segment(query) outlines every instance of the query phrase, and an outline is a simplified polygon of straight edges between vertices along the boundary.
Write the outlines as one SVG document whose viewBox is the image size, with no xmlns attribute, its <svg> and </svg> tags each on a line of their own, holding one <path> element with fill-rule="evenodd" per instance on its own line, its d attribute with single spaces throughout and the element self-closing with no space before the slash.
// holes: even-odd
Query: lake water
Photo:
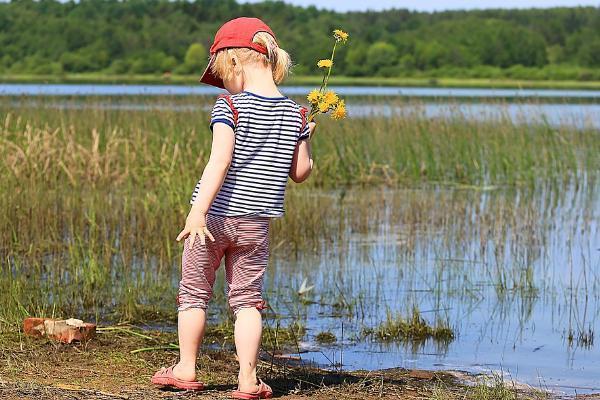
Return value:
<svg viewBox="0 0 600 400">
<path fill-rule="evenodd" d="M 465 89 L 457 88 L 381 87 L 331 87 L 343 96 L 349 96 L 347 107 L 349 117 L 389 116 L 410 113 L 421 113 L 430 118 L 456 116 L 478 120 L 508 118 L 517 123 L 541 123 L 556 127 L 564 125 L 600 129 L 600 91 L 568 90 Z M 12 103 L 16 108 L 20 105 L 57 108 L 85 108 L 147 110 L 151 109 L 188 111 L 198 109 L 199 105 L 194 101 L 169 101 L 174 96 L 214 96 L 224 91 L 206 86 L 144 85 L 36 84 L 0 84 L 0 96 L 15 96 Z M 291 96 L 303 96 L 312 89 L 307 86 L 282 87 L 284 93 Z M 161 101 L 154 100 L 150 103 L 140 100 L 140 96 L 162 97 Z M 421 99 L 419 104 L 408 103 L 396 100 L 405 98 Z M 88 96 L 108 98 L 92 102 L 80 100 Z M 113 97 L 127 97 L 116 102 Z M 204 110 L 210 110 L 210 105 L 203 105 Z M 364 96 L 372 98 L 367 101 Z"/>
<path fill-rule="evenodd" d="M 544 89 L 503 89 L 457 88 L 405 87 L 355 86 L 330 86 L 331 89 L 344 96 L 366 96 L 370 97 L 383 96 L 421 97 L 438 98 L 551 98 L 600 99 L 600 90 L 566 90 Z M 103 96 L 130 96 L 149 95 L 153 96 L 192 95 L 217 95 L 225 91 L 205 85 L 147 85 L 91 84 L 4 84 L 0 83 L 0 95 L 6 95 L 17 96 L 22 95 L 33 96 L 86 96 L 90 95 Z M 281 86 L 285 95 L 304 96 L 315 87 L 309 86 Z"/>
<path fill-rule="evenodd" d="M 591 345 L 578 335 L 597 331 L 600 327 L 600 181 L 581 179 L 570 183 L 542 185 L 536 189 L 493 188 L 482 190 L 448 188 L 356 191 L 343 194 L 328 193 L 326 198 L 335 198 L 330 224 L 349 227 L 333 242 L 324 242 L 316 252 L 300 253 L 297 258 L 278 257 L 276 251 L 266 285 L 274 310 L 305 321 L 309 333 L 304 344 L 307 353 L 300 353 L 301 358 L 328 367 L 341 362 L 345 369 L 374 369 L 400 367 L 434 369 L 454 369 L 478 373 L 497 372 L 539 388 L 565 393 L 583 393 L 600 392 L 600 347 L 593 337 Z M 381 343 L 357 338 L 363 328 L 377 326 L 389 313 L 407 316 L 415 305 L 432 325 L 437 319 L 448 320 L 456 333 L 456 339 L 447 345 L 429 341 L 422 344 Z M 330 330 L 341 342 L 331 347 L 316 345 L 315 334 Z M 304 280 L 315 289 L 305 298 L 307 305 L 300 304 L 296 292 Z M 356 218 L 368 220 L 366 228 L 360 228 Z M 328 203 L 321 197 L 315 194 L 315 202 Z M 340 307 L 340 302 L 351 306 Z"/>
</svg>

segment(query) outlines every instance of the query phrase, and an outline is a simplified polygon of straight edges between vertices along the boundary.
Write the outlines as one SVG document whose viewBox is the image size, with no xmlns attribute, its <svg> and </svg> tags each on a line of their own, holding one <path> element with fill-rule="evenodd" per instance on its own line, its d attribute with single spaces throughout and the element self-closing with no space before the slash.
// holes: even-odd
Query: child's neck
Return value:
<svg viewBox="0 0 600 400">
<path fill-rule="evenodd" d="M 267 97 L 277 97 L 282 96 L 278 88 L 273 79 L 272 72 L 270 68 L 250 66 L 244 66 L 244 79 L 243 90 Z"/>
</svg>

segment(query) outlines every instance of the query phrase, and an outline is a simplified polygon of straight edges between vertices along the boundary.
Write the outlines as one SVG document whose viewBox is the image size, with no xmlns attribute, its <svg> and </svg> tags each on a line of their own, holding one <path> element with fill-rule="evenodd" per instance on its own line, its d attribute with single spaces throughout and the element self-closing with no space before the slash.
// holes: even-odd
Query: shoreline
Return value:
<svg viewBox="0 0 600 400">
<path fill-rule="evenodd" d="M 149 341 L 163 344 L 176 340 L 176 333 L 143 330 L 142 336 L 128 334 L 125 330 L 98 331 L 96 336 L 85 343 L 62 344 L 45 338 L 33 338 L 16 331 L 0 333 L 0 347 L 3 360 L 0 370 L 0 397 L 11 400 L 44 393 L 52 398 L 115 399 L 188 398 L 189 393 L 159 389 L 150 383 L 151 374 L 162 366 L 167 366 L 176 361 L 178 352 L 173 348 L 139 352 L 139 347 L 148 346 Z M 283 399 L 309 398 L 318 400 L 331 399 L 360 399 L 374 397 L 385 399 L 477 399 L 484 398 L 537 399 L 550 399 L 549 394 L 515 382 L 505 382 L 498 377 L 484 378 L 456 371 L 435 371 L 398 368 L 368 371 L 334 371 L 286 363 L 285 358 L 272 357 L 278 352 L 263 352 L 259 365 L 259 374 L 275 389 L 275 397 Z M 213 399 L 228 398 L 235 385 L 237 366 L 234 351 L 223 349 L 203 349 L 197 363 L 198 378 L 208 385 L 202 393 L 203 398 Z M 219 339 L 214 336 L 207 336 L 205 343 Z"/>
<path fill-rule="evenodd" d="M 566 89 L 589 90 L 600 90 L 600 81 L 552 80 L 529 80 L 468 78 L 400 77 L 387 78 L 381 77 L 360 77 L 332 76 L 330 82 L 331 86 L 370 86 L 393 87 L 397 86 L 410 87 L 449 88 L 479 88 L 502 89 Z M 0 75 L 0 84 L 85 84 L 145 84 L 198 85 L 198 75 L 157 75 L 153 74 L 139 75 L 109 75 L 94 73 L 82 73 L 80 74 L 48 75 Z M 318 76 L 291 76 L 282 86 L 288 86 L 295 85 L 318 86 L 322 78 Z"/>
</svg>

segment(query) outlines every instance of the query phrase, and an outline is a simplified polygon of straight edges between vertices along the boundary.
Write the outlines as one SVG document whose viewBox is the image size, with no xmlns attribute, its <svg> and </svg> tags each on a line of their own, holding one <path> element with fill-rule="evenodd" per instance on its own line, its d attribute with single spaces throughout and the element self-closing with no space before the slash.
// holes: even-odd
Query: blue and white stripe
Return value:
<svg viewBox="0 0 600 400">
<path fill-rule="evenodd" d="M 245 91 L 231 96 L 231 100 L 238 113 L 237 126 L 235 126 L 233 112 L 225 98 L 219 98 L 212 111 L 210 127 L 217 123 L 227 124 L 235 130 L 235 145 L 231 164 L 223 184 L 210 209 L 209 214 L 228 216 L 253 215 L 257 216 L 278 217 L 284 215 L 284 194 L 295 148 L 298 141 L 308 138 L 309 134 L 308 124 L 302 130 L 303 122 L 299 105 L 287 97 L 266 97 Z M 197 182 L 190 203 L 193 204 L 197 196 L 201 182 Z"/>
</svg>

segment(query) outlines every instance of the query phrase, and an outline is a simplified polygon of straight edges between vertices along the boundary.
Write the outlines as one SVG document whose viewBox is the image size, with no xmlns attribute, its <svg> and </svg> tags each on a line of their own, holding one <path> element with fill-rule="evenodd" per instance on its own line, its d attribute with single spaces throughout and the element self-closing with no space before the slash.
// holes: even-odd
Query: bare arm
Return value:
<svg viewBox="0 0 600 400">
<path fill-rule="evenodd" d="M 222 123 L 215 123 L 213 126 L 213 137 L 210 158 L 202 174 L 201 183 L 198 194 L 187 217 L 185 227 L 177 237 L 177 241 L 191 235 L 190 246 L 191 248 L 195 240 L 195 235 L 199 235 L 201 243 L 205 245 L 205 234 L 214 242 L 212 234 L 207 229 L 205 220 L 206 214 L 220 189 L 228 170 L 232 157 L 235 142 L 232 128 L 226 124 Z"/>
<path fill-rule="evenodd" d="M 304 140 L 300 140 L 296 145 L 289 174 L 290 178 L 296 183 L 300 183 L 307 179 L 311 172 L 312 171 L 313 163 L 311 151 L 310 139 L 306 139 Z M 311 137 L 316 125 L 314 122 L 310 122 L 309 125 Z"/>
</svg>

